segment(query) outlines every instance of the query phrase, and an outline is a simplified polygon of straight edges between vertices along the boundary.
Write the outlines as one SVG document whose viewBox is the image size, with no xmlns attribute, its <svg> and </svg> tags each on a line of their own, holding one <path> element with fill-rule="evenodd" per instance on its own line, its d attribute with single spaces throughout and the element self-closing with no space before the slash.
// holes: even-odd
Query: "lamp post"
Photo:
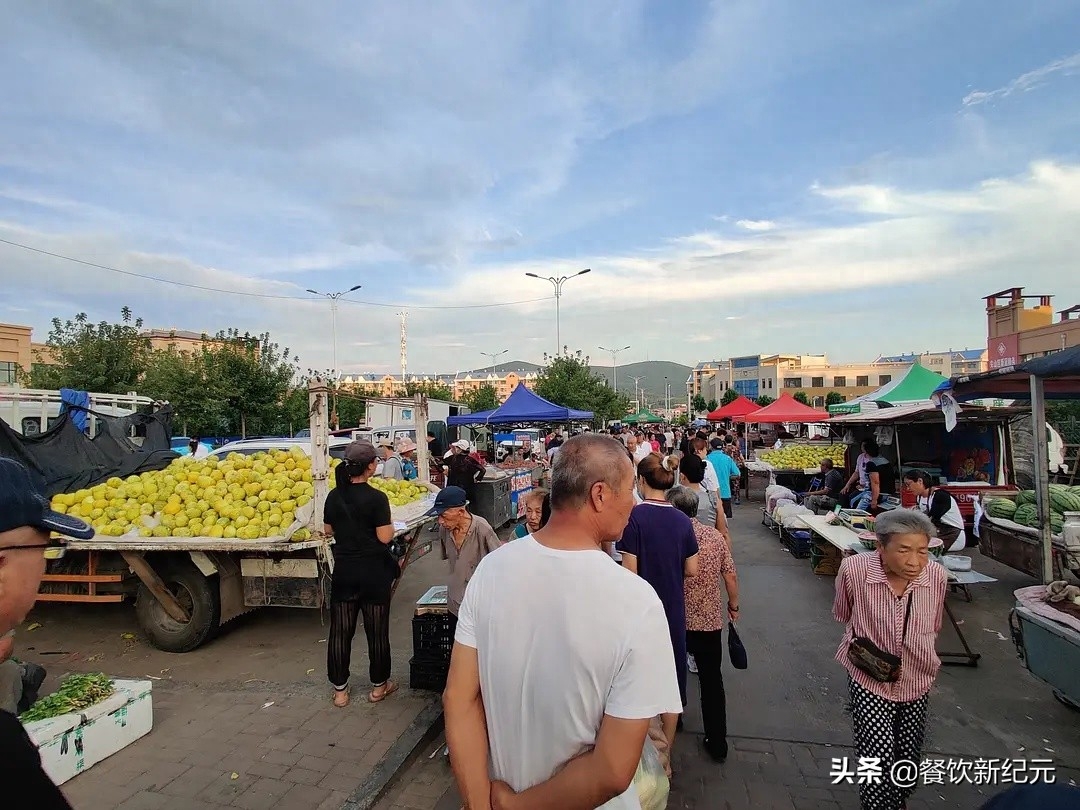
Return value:
<svg viewBox="0 0 1080 810">
<path fill-rule="evenodd" d="M 505 349 L 498 352 L 479 352 L 483 355 L 491 358 L 492 374 L 496 375 L 496 359 L 502 355 L 508 353 L 509 349 Z"/>
<path fill-rule="evenodd" d="M 548 281 L 553 284 L 555 293 L 556 309 L 557 342 L 556 357 L 562 352 L 561 335 L 560 310 L 560 300 L 562 292 L 562 288 L 566 281 L 572 278 L 589 273 L 592 269 L 585 269 L 569 276 L 555 277 L 543 277 L 531 272 L 524 274 L 529 277 Z"/>
<path fill-rule="evenodd" d="M 630 348 L 630 346 L 628 345 L 618 349 L 611 349 L 600 346 L 599 349 L 610 353 L 612 357 L 613 369 L 613 388 L 615 393 L 618 393 L 617 376 L 617 354 Z"/>
<path fill-rule="evenodd" d="M 635 384 L 635 401 L 637 406 L 637 410 L 641 411 L 640 383 L 641 381 L 645 380 L 645 376 L 636 376 L 631 378 L 633 379 Z"/>
<path fill-rule="evenodd" d="M 668 377 L 665 376 L 665 415 L 670 421 L 670 385 L 668 381 Z"/>
<path fill-rule="evenodd" d="M 307 289 L 306 292 L 318 296 L 323 296 L 331 301 L 332 330 L 333 369 L 335 376 L 338 374 L 337 355 L 337 334 L 336 325 L 337 303 L 342 296 L 360 289 L 362 285 L 356 285 L 346 290 L 333 293 L 324 293 L 311 289 Z"/>
</svg>

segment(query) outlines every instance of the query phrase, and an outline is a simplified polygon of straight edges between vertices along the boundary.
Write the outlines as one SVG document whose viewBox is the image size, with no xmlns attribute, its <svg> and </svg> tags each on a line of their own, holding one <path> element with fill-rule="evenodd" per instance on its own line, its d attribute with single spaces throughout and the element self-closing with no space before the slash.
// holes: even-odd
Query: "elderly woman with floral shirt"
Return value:
<svg viewBox="0 0 1080 810">
<path fill-rule="evenodd" d="M 684 581 L 687 650 L 695 658 L 699 679 L 699 689 L 704 731 L 703 745 L 708 755 L 716 762 L 723 762 L 728 754 L 727 735 L 726 698 L 722 674 L 723 649 L 724 603 L 719 583 L 722 578 L 727 595 L 727 616 L 733 623 L 739 617 L 739 587 L 735 565 L 726 539 L 715 527 L 703 524 L 697 517 L 699 493 L 685 487 L 677 487 L 666 493 L 667 500 L 677 509 L 690 517 L 698 547 L 698 574 Z"/>
</svg>

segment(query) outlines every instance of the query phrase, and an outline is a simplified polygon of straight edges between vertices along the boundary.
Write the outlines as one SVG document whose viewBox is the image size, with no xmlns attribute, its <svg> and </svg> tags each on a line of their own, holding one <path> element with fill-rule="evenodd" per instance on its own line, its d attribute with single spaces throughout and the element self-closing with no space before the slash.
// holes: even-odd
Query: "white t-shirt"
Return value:
<svg viewBox="0 0 1080 810">
<path fill-rule="evenodd" d="M 715 469 L 711 463 L 706 461 L 705 466 L 705 474 L 702 483 L 703 488 L 709 492 L 718 493 L 720 489 L 719 480 Z"/>
<path fill-rule="evenodd" d="M 651 446 L 646 443 L 638 446 L 634 452 L 634 459 L 635 465 L 651 454 L 653 452 Z"/>
<path fill-rule="evenodd" d="M 455 641 L 476 649 L 490 746 L 491 774 L 518 792 L 546 781 L 563 765 L 595 743 L 604 714 L 625 719 L 643 719 L 683 711 L 665 611 L 651 584 L 614 563 L 604 551 L 560 551 L 542 546 L 529 535 L 486 555 L 474 572 L 461 606 Z M 641 810 L 634 786 L 602 807 L 606 810 Z"/>
</svg>

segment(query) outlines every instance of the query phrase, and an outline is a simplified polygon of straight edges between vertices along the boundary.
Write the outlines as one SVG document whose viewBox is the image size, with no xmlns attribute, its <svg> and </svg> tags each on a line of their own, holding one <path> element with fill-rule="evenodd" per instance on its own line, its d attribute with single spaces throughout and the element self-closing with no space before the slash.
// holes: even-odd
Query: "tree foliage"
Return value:
<svg viewBox="0 0 1080 810">
<path fill-rule="evenodd" d="M 825 401 L 826 406 L 839 404 L 844 402 L 845 400 L 844 396 L 840 393 L 836 391 L 829 391 L 826 396 Z"/>
<path fill-rule="evenodd" d="M 691 401 L 691 406 L 694 413 L 700 413 L 706 410 L 706 400 L 702 394 L 699 393 L 694 395 Z"/>
<path fill-rule="evenodd" d="M 760 395 L 755 401 L 760 407 L 765 407 L 772 403 L 775 399 L 770 396 L 766 395 Z"/>
<path fill-rule="evenodd" d="M 52 389 L 65 387 L 94 392 L 121 394 L 136 390 L 151 353 L 149 341 L 141 334 L 142 321 L 126 306 L 121 309 L 121 322 L 114 324 L 104 321 L 94 325 L 84 312 L 65 322 L 53 317 L 51 330 L 46 341 L 55 363 L 50 365 L 38 362 L 33 365 L 28 376 L 30 387 Z"/>
<path fill-rule="evenodd" d="M 583 357 L 581 351 L 546 358 L 548 364 L 540 370 L 533 390 L 540 396 L 558 405 L 593 412 L 595 424 L 625 417 L 630 407 L 630 399 L 624 395 L 616 393 L 606 380 L 590 370 L 587 357 Z"/>
<path fill-rule="evenodd" d="M 491 410 L 499 406 L 496 389 L 492 386 L 488 384 L 484 384 L 469 392 L 463 397 L 465 405 L 469 406 L 470 412 L 475 413 L 481 411 Z"/>
<path fill-rule="evenodd" d="M 404 391 L 405 395 L 411 397 L 418 393 L 426 395 L 430 399 L 454 402 L 452 389 L 448 386 L 440 382 L 434 381 L 420 381 L 418 382 L 406 382 L 404 386 Z"/>
<path fill-rule="evenodd" d="M 799 390 L 794 393 L 793 398 L 796 401 L 801 403 L 805 405 L 810 405 L 809 397 L 804 391 Z"/>
<path fill-rule="evenodd" d="M 706 410 L 709 412 L 716 410 L 719 406 L 715 399 L 710 399 L 706 404 Z"/>
<path fill-rule="evenodd" d="M 739 398 L 739 394 L 734 388 L 727 388 L 724 393 L 721 400 L 721 405 L 727 405 Z"/>
</svg>

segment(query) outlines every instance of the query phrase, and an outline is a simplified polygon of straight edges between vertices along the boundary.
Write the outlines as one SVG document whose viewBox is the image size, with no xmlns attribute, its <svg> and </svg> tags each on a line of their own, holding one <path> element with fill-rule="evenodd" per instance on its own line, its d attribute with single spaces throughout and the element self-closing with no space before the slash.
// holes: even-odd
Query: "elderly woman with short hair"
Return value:
<svg viewBox="0 0 1080 810">
<path fill-rule="evenodd" d="M 848 557 L 839 565 L 833 616 L 847 625 L 835 658 L 848 670 L 856 757 L 877 760 L 883 777 L 875 783 L 860 785 L 860 799 L 863 810 L 901 810 L 913 788 L 895 786 L 889 777 L 893 763 L 904 760 L 920 763 L 926 723 L 928 698 L 941 664 L 934 647 L 941 625 L 948 575 L 941 565 L 931 562 L 928 549 L 935 527 L 924 513 L 897 509 L 876 518 L 877 550 Z"/>
</svg>

